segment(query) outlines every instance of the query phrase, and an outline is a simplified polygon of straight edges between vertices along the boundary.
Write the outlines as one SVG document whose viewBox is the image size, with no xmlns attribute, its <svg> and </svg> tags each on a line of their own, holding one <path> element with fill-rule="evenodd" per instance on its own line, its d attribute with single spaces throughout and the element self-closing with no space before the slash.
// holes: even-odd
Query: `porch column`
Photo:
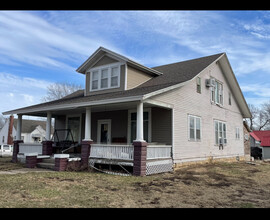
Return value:
<svg viewBox="0 0 270 220">
<path fill-rule="evenodd" d="M 13 141 L 13 149 L 12 162 L 17 163 L 17 155 L 19 152 L 19 144 L 24 142 L 23 141 L 22 139 L 21 141 L 21 136 L 22 120 L 22 115 L 20 114 L 18 114 L 17 127 L 16 136 L 16 140 Z"/>
<path fill-rule="evenodd" d="M 147 149 L 147 143 L 144 139 L 143 133 L 144 135 L 143 128 L 143 104 L 141 101 L 137 106 L 137 127 L 136 140 L 133 141 L 134 152 L 133 171 L 133 175 L 140 176 L 145 176 L 146 174 L 146 169 Z"/>
<path fill-rule="evenodd" d="M 21 140 L 21 135 L 22 121 L 22 115 L 20 114 L 18 114 L 17 127 L 16 140 Z"/>
<path fill-rule="evenodd" d="M 136 128 L 137 126 L 136 138 L 136 142 L 146 142 L 144 141 L 143 132 L 144 134 L 143 129 L 143 103 L 141 102 L 137 104 L 137 124 Z"/>
<path fill-rule="evenodd" d="M 47 112 L 47 116 L 46 129 L 46 134 L 45 138 L 46 140 L 42 142 L 42 155 L 52 155 L 53 151 L 52 144 L 53 143 L 50 139 L 51 131 L 51 116 L 52 118 L 51 112 Z"/>
<path fill-rule="evenodd" d="M 85 137 L 83 141 L 82 139 L 81 148 L 81 164 L 83 168 L 87 168 L 89 163 L 89 158 L 91 150 L 91 145 L 93 142 L 93 140 L 91 138 L 91 107 L 87 107 L 86 109 L 85 124 Z"/>
<path fill-rule="evenodd" d="M 47 141 L 50 140 L 51 130 L 51 112 L 47 112 L 47 116 L 46 129 L 46 136 L 45 137 Z"/>
<path fill-rule="evenodd" d="M 91 136 L 91 107 L 87 107 L 86 110 L 85 125 L 85 136 L 84 140 L 87 141 L 92 141 Z"/>
</svg>

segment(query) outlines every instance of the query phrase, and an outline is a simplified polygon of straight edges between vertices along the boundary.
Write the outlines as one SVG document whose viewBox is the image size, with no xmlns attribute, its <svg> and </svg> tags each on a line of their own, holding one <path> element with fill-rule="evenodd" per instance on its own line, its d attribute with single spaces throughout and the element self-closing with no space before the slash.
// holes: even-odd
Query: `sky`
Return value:
<svg viewBox="0 0 270 220">
<path fill-rule="evenodd" d="M 231 65 L 247 103 L 257 106 L 270 99 L 270 11 L 188 11 L 184 10 L 176 11 L 169 10 L 147 11 L 58 11 L 6 11 L 2 10 L 0 16 L 0 113 L 6 111 L 35 104 L 42 103 L 41 98 L 45 96 L 48 85 L 59 82 L 66 82 L 78 84 L 84 86 L 84 75 L 76 72 L 77 68 L 97 49 L 101 46 L 121 54 L 148 67 L 152 67 L 187 60 L 219 53 L 226 52 Z"/>
</svg>

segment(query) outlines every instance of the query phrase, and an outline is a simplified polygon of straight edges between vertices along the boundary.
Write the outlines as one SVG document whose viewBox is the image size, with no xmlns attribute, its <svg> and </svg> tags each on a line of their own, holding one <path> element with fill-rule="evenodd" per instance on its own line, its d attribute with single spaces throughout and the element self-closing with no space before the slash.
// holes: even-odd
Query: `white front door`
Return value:
<svg viewBox="0 0 270 220">
<path fill-rule="evenodd" d="M 98 120 L 97 137 L 97 143 L 110 144 L 111 142 L 111 119 L 107 119 L 105 120 Z"/>
</svg>

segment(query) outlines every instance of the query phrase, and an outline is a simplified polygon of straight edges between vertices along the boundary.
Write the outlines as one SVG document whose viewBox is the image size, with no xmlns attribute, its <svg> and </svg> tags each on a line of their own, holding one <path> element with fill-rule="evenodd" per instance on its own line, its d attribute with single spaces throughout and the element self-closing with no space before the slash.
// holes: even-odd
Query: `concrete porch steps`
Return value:
<svg viewBox="0 0 270 220">
<path fill-rule="evenodd" d="M 51 158 L 47 159 L 43 159 L 42 162 L 38 163 L 37 162 L 37 167 L 41 168 L 54 170 L 55 168 L 55 159 Z"/>
</svg>

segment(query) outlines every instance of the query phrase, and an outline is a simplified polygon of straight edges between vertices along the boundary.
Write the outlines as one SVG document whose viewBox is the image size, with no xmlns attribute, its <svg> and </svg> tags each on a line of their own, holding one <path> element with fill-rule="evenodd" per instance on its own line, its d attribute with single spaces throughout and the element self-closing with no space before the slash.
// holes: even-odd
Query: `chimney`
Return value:
<svg viewBox="0 0 270 220">
<path fill-rule="evenodd" d="M 7 140 L 7 144 L 12 145 L 13 143 L 13 138 L 12 134 L 14 121 L 14 116 L 12 115 L 10 115 L 9 121 L 8 136 Z"/>
</svg>

